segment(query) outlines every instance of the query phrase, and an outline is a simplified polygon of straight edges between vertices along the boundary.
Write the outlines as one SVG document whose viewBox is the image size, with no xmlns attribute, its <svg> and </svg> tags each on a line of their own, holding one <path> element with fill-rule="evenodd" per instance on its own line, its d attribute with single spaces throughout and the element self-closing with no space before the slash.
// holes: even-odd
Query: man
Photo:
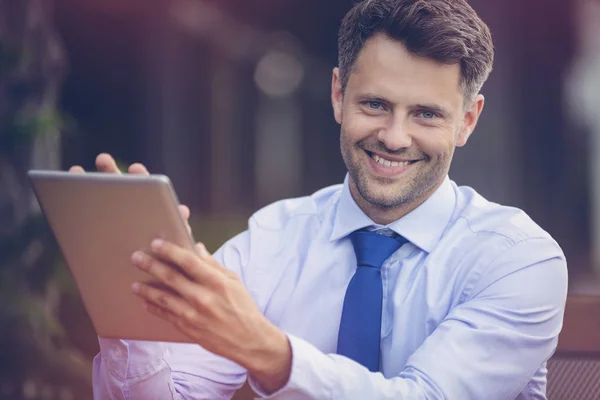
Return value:
<svg viewBox="0 0 600 400">
<path fill-rule="evenodd" d="M 485 103 L 480 90 L 492 68 L 493 48 L 488 28 L 464 0 L 366 0 L 354 6 L 342 22 L 339 38 L 339 68 L 333 69 L 332 100 L 335 120 L 341 124 L 341 152 L 349 173 L 343 184 L 325 188 L 307 197 L 285 200 L 270 205 L 251 216 L 247 230 L 227 242 L 212 257 L 200 243 L 195 253 L 158 240 L 149 253 L 135 252 L 131 262 L 171 286 L 172 293 L 137 284 L 131 290 L 146 301 L 147 311 L 173 323 L 199 345 L 112 340 L 99 338 L 101 351 L 94 361 L 94 395 L 98 399 L 226 399 L 247 380 L 262 397 L 293 399 L 545 399 L 547 361 L 554 352 L 561 327 L 567 288 L 566 260 L 557 243 L 520 210 L 488 202 L 470 188 L 456 186 L 447 176 L 455 147 L 466 145 Z M 100 171 L 118 172 L 113 159 L 104 153 L 96 159 Z M 131 165 L 129 173 L 148 173 L 141 164 Z M 170 265 L 178 265 L 188 276 L 176 272 Z"/>
</svg>

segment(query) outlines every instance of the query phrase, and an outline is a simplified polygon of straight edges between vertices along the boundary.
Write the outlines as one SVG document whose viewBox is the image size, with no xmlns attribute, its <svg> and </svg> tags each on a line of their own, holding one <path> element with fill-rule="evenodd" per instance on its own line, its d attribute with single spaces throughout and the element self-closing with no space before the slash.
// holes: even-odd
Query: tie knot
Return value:
<svg viewBox="0 0 600 400">
<path fill-rule="evenodd" d="M 407 241 L 402 237 L 395 238 L 374 232 L 362 231 L 354 231 L 350 236 L 356 256 L 358 266 L 367 266 L 380 268 L 386 259 L 388 258 Z"/>
</svg>

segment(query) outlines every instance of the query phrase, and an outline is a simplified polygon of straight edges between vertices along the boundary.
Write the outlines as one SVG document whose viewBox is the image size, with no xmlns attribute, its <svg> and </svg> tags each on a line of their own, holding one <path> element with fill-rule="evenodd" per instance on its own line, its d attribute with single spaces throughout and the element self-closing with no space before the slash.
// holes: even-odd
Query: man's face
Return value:
<svg viewBox="0 0 600 400">
<path fill-rule="evenodd" d="M 419 58 L 409 53 L 401 42 L 395 41 L 382 34 L 377 34 L 366 42 L 351 72 L 346 89 L 342 96 L 338 69 L 333 70 L 332 95 L 335 118 L 341 125 L 341 152 L 349 173 L 351 190 L 356 201 L 365 205 L 382 209 L 419 205 L 441 184 L 448 172 L 455 147 L 464 145 L 475 125 L 483 104 L 483 97 L 479 95 L 465 113 L 463 93 L 460 86 L 460 65 L 443 65 L 429 59 Z"/>
</svg>

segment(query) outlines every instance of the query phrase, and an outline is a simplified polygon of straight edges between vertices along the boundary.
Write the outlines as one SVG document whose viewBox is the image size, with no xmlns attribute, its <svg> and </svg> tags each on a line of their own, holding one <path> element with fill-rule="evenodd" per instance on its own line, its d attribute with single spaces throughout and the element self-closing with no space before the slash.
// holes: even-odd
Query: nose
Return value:
<svg viewBox="0 0 600 400">
<path fill-rule="evenodd" d="M 391 151 L 396 151 L 401 149 L 410 147 L 412 143 L 412 138 L 410 134 L 407 121 L 403 118 L 394 116 L 394 118 L 391 118 L 389 123 L 378 132 L 378 139 Z"/>
</svg>

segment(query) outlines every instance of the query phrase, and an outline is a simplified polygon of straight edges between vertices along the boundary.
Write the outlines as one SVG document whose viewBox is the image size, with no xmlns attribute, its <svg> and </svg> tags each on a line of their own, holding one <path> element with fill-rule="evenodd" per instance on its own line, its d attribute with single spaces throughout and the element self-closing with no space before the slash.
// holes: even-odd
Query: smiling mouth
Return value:
<svg viewBox="0 0 600 400">
<path fill-rule="evenodd" d="M 377 164 L 388 167 L 405 167 L 420 161 L 420 160 L 395 161 L 394 161 L 386 159 L 385 158 L 371 152 L 365 150 L 365 151 L 369 157 L 373 159 Z"/>
</svg>

